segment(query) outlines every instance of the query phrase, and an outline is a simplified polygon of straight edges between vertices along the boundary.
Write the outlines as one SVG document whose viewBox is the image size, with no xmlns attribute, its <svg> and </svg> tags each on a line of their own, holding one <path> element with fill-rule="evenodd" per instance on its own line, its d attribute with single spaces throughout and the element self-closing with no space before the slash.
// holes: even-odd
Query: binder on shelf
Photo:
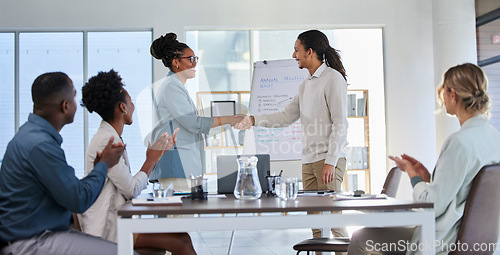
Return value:
<svg viewBox="0 0 500 255">
<path fill-rule="evenodd" d="M 362 147 L 356 147 L 355 150 L 356 167 L 356 169 L 361 169 L 362 167 Z"/>
<path fill-rule="evenodd" d="M 368 169 L 368 149 L 369 148 L 365 147 L 360 148 L 362 149 L 362 159 L 361 164 L 362 162 L 362 167 L 360 168 L 364 169 Z"/>
<path fill-rule="evenodd" d="M 348 116 L 356 116 L 356 94 L 348 94 Z"/>
<path fill-rule="evenodd" d="M 356 163 L 355 152 L 355 148 L 353 147 L 350 148 L 350 153 L 349 157 L 350 165 L 351 165 L 350 169 L 356 169 Z"/>
<path fill-rule="evenodd" d="M 345 168 L 349 169 L 353 169 L 352 164 L 352 147 L 347 147 L 346 150 L 347 163 L 347 167 Z"/>
<path fill-rule="evenodd" d="M 358 190 L 358 174 L 356 173 L 351 173 L 347 175 L 348 179 L 348 188 L 346 188 L 350 191 Z"/>
<path fill-rule="evenodd" d="M 366 116 L 366 97 L 362 97 L 357 99 L 357 116 Z"/>
<path fill-rule="evenodd" d="M 347 169 L 368 169 L 368 148 L 366 147 L 347 147 L 346 149 L 347 165 Z"/>
<path fill-rule="evenodd" d="M 357 147 L 349 147 L 349 154 L 347 155 L 348 157 L 348 169 L 359 169 L 357 151 L 358 151 Z"/>
<path fill-rule="evenodd" d="M 347 190 L 361 189 L 370 190 L 369 176 L 371 167 L 369 160 L 369 153 L 368 149 L 370 142 L 370 138 L 368 132 L 369 127 L 368 122 L 369 114 L 368 97 L 369 91 L 366 89 L 349 89 L 347 96 L 347 113 L 349 124 L 348 140 L 349 146 L 345 149 L 347 161 L 347 174 L 343 188 Z"/>
</svg>

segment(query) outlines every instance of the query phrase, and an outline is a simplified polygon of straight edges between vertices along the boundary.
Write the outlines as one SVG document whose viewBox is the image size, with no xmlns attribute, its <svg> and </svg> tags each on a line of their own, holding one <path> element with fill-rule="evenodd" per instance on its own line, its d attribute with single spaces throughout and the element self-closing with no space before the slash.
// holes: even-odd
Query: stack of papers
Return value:
<svg viewBox="0 0 500 255">
<path fill-rule="evenodd" d="M 135 205 L 182 205 L 182 197 L 180 196 L 172 196 L 174 197 L 154 198 L 136 198 L 132 199 L 132 204 Z"/>
<path fill-rule="evenodd" d="M 327 196 L 331 195 L 335 193 L 334 191 L 299 191 L 298 193 L 298 197 L 316 196 Z"/>
</svg>

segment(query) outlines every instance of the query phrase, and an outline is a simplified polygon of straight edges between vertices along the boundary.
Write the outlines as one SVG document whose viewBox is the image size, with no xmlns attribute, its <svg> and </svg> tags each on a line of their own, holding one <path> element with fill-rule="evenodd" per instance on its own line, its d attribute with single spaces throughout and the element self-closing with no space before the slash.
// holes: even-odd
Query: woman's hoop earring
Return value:
<svg viewBox="0 0 500 255">
<path fill-rule="evenodd" d="M 176 68 L 178 69 L 179 67 L 177 64 Z"/>
</svg>

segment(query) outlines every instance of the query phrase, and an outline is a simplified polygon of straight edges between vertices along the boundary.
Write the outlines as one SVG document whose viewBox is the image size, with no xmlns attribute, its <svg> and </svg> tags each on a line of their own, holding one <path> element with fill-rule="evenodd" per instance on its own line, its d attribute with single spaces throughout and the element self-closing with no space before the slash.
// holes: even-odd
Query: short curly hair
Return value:
<svg viewBox="0 0 500 255">
<path fill-rule="evenodd" d="M 68 100 L 73 97 L 73 83 L 71 79 L 65 73 L 61 72 L 52 72 L 50 73 L 45 73 L 37 77 L 33 83 L 31 89 L 32 98 L 34 105 L 34 109 L 42 109 L 51 103 L 55 102 L 60 103 L 64 99 Z"/>
<path fill-rule="evenodd" d="M 91 77 L 87 83 L 82 88 L 82 101 L 84 106 L 91 113 L 95 111 L 106 121 L 110 121 L 114 119 L 114 114 L 115 106 L 119 103 L 126 103 L 125 97 L 126 93 L 122 79 L 118 73 L 112 69 L 108 72 L 100 72 L 95 76 Z"/>
</svg>

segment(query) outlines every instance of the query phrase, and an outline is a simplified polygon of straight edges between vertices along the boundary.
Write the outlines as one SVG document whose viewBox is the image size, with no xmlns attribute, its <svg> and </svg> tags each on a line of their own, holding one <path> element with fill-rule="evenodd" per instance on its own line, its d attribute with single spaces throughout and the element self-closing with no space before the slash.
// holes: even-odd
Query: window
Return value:
<svg viewBox="0 0 500 255">
<path fill-rule="evenodd" d="M 198 65 L 199 73 L 195 79 L 187 81 L 191 84 L 188 89 L 193 99 L 196 98 L 196 93 L 200 91 L 245 91 L 250 90 L 251 82 L 252 62 L 265 60 L 288 59 L 292 58 L 294 44 L 298 35 L 305 30 L 216 30 L 211 31 L 197 30 L 186 31 L 186 42 L 201 59 Z M 372 78 L 376 77 L 378 84 L 383 87 L 382 42 L 382 29 L 378 28 L 368 29 L 326 29 L 320 30 L 326 34 L 332 46 L 340 50 L 340 54 L 348 75 L 348 81 L 353 87 L 361 89 L 372 87 L 368 84 L 373 83 Z M 250 44 L 250 34 L 252 34 L 252 41 Z"/>
<path fill-rule="evenodd" d="M 281 59 L 291 59 L 293 54 L 294 44 L 296 40 L 298 35 L 304 31 L 300 30 L 261 30 L 259 31 L 253 31 L 254 47 L 254 61 L 272 60 Z"/>
<path fill-rule="evenodd" d="M 26 122 L 28 116 L 33 110 L 33 105 L 31 95 L 31 87 L 34 80 L 42 73 L 60 71 L 66 73 L 72 80 L 77 93 L 75 100 L 78 102 L 81 98 L 81 90 L 83 79 L 83 32 L 66 33 L 20 33 L 19 38 L 19 83 L 20 99 L 19 119 L 21 125 Z M 63 139 L 62 146 L 65 152 L 67 162 L 77 170 L 83 169 L 84 165 L 84 144 L 83 111 L 81 107 L 78 107 L 74 120 L 70 127 L 63 127 L 60 133 Z"/>
<path fill-rule="evenodd" d="M 152 60 L 149 52 L 149 48 L 151 44 L 151 32 L 147 31 L 141 31 L 137 32 L 88 32 L 88 74 L 89 78 L 96 75 L 100 71 L 109 71 L 111 68 L 118 72 L 121 77 L 126 89 L 130 95 L 135 106 L 135 110 L 133 116 L 133 124 L 125 127 L 122 138 L 127 145 L 127 150 L 132 172 L 136 172 L 140 170 L 145 159 L 145 152 L 146 148 L 143 141 L 146 135 L 151 129 L 151 112 L 147 105 L 151 105 L 151 101 L 146 99 L 151 99 L 152 67 Z M 88 127 L 89 141 L 97 131 L 101 121 L 101 118 L 96 112 L 89 115 L 89 125 Z"/>
<path fill-rule="evenodd" d="M 2 135 L 0 137 L 0 165 L 8 143 L 13 136 L 15 131 L 15 90 L 15 76 L 14 68 L 15 54 L 14 53 L 15 33 L 0 33 L 0 90 L 2 91 L 0 94 L 0 131 Z"/>
<path fill-rule="evenodd" d="M 81 88 L 88 77 L 96 75 L 98 71 L 109 71 L 112 67 L 120 74 L 136 106 L 134 117 L 134 125 L 125 128 L 124 139 L 127 144 L 127 149 L 133 173 L 139 171 L 145 157 L 145 147 L 143 143 L 143 138 L 151 129 L 151 97 L 150 86 L 152 82 L 152 61 L 149 51 L 152 35 L 151 31 L 97 32 L 78 31 L 74 32 L 19 32 L 19 71 L 15 69 L 15 33 L 0 33 L 0 79 L 2 92 L 0 106 L 1 125 L 0 151 L 3 157 L 6 146 L 13 136 L 16 124 L 21 125 L 26 122 L 28 116 L 32 111 L 31 86 L 35 78 L 43 73 L 59 71 L 64 72 L 72 79 L 77 93 L 76 99 L 79 103 L 81 99 Z M 63 141 L 62 146 L 65 152 L 67 162 L 75 168 L 76 175 L 81 178 L 84 174 L 85 151 L 87 146 L 86 137 L 92 137 L 99 125 L 101 118 L 96 114 L 90 114 L 88 123 L 84 121 L 86 113 L 83 107 L 78 107 L 73 123 L 60 130 Z M 16 86 L 19 90 L 19 110 L 15 106 L 16 99 L 15 90 Z M 16 84 L 16 70 L 20 75 Z M 17 116 L 19 123 L 14 123 Z"/>
<path fill-rule="evenodd" d="M 188 46 L 190 46 L 200 58 L 198 65 L 199 74 L 197 75 L 197 79 L 193 79 L 196 84 L 196 91 L 227 91 L 248 90 L 251 80 L 250 72 L 251 66 L 250 58 L 249 35 L 248 31 L 188 31 L 186 36 Z"/>
<path fill-rule="evenodd" d="M 494 127 L 500 130 L 500 79 L 498 74 L 500 70 L 500 64 L 496 63 L 488 66 L 481 67 L 488 79 L 488 90 L 487 90 L 490 101 L 490 118 L 491 116 L 490 122 Z"/>
</svg>

